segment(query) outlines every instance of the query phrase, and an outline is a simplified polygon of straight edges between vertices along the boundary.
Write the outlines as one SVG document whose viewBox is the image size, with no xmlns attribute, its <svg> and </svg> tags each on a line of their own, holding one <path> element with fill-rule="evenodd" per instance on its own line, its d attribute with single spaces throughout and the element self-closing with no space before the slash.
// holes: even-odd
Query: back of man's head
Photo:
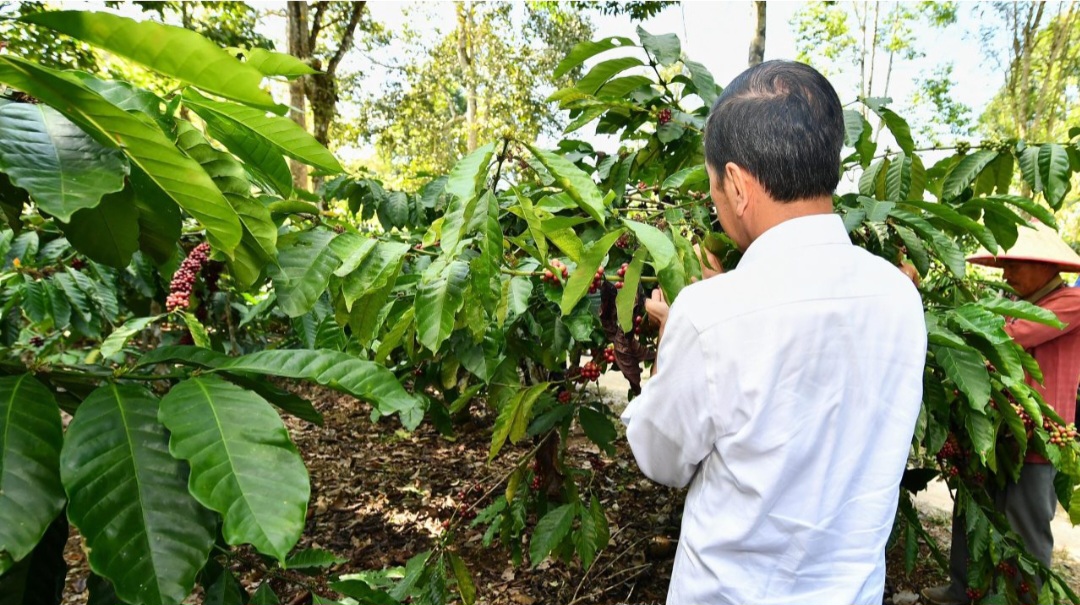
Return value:
<svg viewBox="0 0 1080 605">
<path fill-rule="evenodd" d="M 843 110 L 836 92 L 826 78 L 811 67 L 797 62 L 774 60 L 751 67 L 735 78 L 715 102 L 710 112 L 705 137 L 706 159 L 722 180 L 726 163 L 731 162 L 749 171 L 775 201 L 786 202 L 831 195 L 840 180 L 840 153 L 844 136 Z"/>
</svg>

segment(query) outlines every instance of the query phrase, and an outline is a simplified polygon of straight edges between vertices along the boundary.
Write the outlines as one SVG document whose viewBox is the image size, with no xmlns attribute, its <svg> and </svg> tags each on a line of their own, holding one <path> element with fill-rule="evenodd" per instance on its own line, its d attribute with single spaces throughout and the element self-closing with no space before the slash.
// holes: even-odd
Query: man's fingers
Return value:
<svg viewBox="0 0 1080 605">
<path fill-rule="evenodd" d="M 711 252 L 706 249 L 702 249 L 700 244 L 695 244 L 694 247 L 695 252 L 698 256 L 700 262 L 703 278 L 710 278 L 723 272 L 723 268 L 718 258 Z"/>
<path fill-rule="evenodd" d="M 645 299 L 645 310 L 651 321 L 662 326 L 668 315 L 669 306 L 665 299 L 661 290 L 657 287 L 653 292 L 649 299 Z"/>
</svg>

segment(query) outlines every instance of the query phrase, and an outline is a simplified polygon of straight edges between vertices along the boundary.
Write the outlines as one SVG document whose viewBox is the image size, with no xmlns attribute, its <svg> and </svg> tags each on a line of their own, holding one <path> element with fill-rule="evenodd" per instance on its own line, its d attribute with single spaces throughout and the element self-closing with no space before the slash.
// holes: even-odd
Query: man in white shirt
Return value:
<svg viewBox="0 0 1080 605">
<path fill-rule="evenodd" d="M 885 581 L 884 549 L 894 520 L 899 487 L 921 403 L 926 337 L 921 298 L 910 280 L 893 265 L 851 244 L 841 219 L 832 213 L 844 131 L 842 108 L 833 88 L 821 74 L 798 62 L 770 61 L 751 68 L 736 78 L 713 105 L 706 129 L 706 157 L 712 197 L 721 225 L 744 252 L 737 268 L 686 287 L 671 307 L 650 300 L 650 314 L 664 321 L 656 374 L 624 412 L 627 436 L 641 470 L 654 481 L 678 488 L 690 484 L 667 603 L 671 605 L 741 604 L 880 605 Z"/>
</svg>

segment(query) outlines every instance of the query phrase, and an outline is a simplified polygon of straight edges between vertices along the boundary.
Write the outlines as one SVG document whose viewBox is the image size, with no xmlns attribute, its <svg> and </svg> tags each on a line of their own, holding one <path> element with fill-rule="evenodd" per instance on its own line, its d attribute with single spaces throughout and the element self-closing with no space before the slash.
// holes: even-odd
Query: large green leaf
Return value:
<svg viewBox="0 0 1080 605">
<path fill-rule="evenodd" d="M 133 203 L 137 211 L 139 226 L 139 249 L 159 265 L 166 263 L 177 253 L 177 241 L 180 237 L 182 229 L 182 217 L 179 206 L 138 167 L 133 167 L 130 181 L 134 195 Z"/>
<path fill-rule="evenodd" d="M 637 46 L 630 38 L 614 36 L 595 41 L 587 41 L 581 42 L 574 46 L 568 55 L 557 66 L 553 76 L 559 78 L 591 57 L 614 48 L 631 47 Z"/>
<path fill-rule="evenodd" d="M 899 201 L 907 199 L 908 195 L 911 190 L 912 180 L 912 157 L 902 152 L 896 155 L 889 165 L 885 178 L 885 188 L 886 194 L 885 199 L 890 200 Z"/>
<path fill-rule="evenodd" d="M 1052 326 L 1064 330 L 1065 324 L 1060 321 L 1052 311 L 1025 301 L 1014 301 L 1004 298 L 987 298 L 977 302 L 983 308 L 999 315 L 1032 321 Z"/>
<path fill-rule="evenodd" d="M 500 265 L 503 260 L 503 250 L 504 236 L 499 219 L 500 206 L 497 197 L 489 190 L 478 200 L 476 214 L 480 227 L 476 230 L 480 233 L 479 254 L 469 262 L 472 284 L 472 290 L 476 295 L 481 308 L 489 314 L 493 314 L 499 301 L 501 286 L 499 280 Z M 482 332 L 483 328 L 482 321 L 475 323 L 472 327 Z"/>
<path fill-rule="evenodd" d="M 685 59 L 684 63 L 691 76 L 691 80 L 698 95 L 702 100 L 706 107 L 711 107 L 719 95 L 717 86 L 714 77 L 703 64 Z"/>
<path fill-rule="evenodd" d="M 1039 146 L 1038 157 L 1038 166 L 1040 178 L 1044 186 L 1044 194 L 1049 205 L 1053 208 L 1059 208 L 1071 186 L 1070 181 L 1071 171 L 1068 156 L 1064 147 L 1054 143 L 1047 143 Z"/>
<path fill-rule="evenodd" d="M 177 123 L 177 145 L 188 155 L 200 163 L 213 180 L 240 218 L 244 231 L 240 245 L 236 248 L 235 258 L 229 262 L 230 273 L 241 289 L 246 289 L 259 281 L 264 267 L 275 259 L 278 229 L 265 205 L 251 199 L 252 187 L 241 164 L 230 155 L 213 148 L 204 136 L 196 128 L 186 121 Z"/>
<path fill-rule="evenodd" d="M 704 164 L 698 164 L 681 170 L 666 178 L 662 186 L 663 189 L 678 189 L 702 182 L 708 182 L 708 175 Z"/>
<path fill-rule="evenodd" d="M 292 177 L 285 156 L 269 139 L 259 136 L 242 123 L 206 110 L 201 116 L 210 135 L 225 146 L 230 152 L 243 161 L 246 168 L 269 185 L 279 196 L 288 197 L 293 194 Z"/>
<path fill-rule="evenodd" d="M 513 443 L 520 441 L 525 435 L 528 424 L 532 417 L 532 409 L 537 400 L 549 387 L 551 383 L 545 382 L 519 389 L 501 408 L 493 431 L 488 460 L 493 460 L 508 439 Z"/>
<path fill-rule="evenodd" d="M 400 272 L 404 257 L 410 248 L 406 243 L 389 241 L 379 241 L 369 246 L 362 246 L 369 251 L 363 254 L 359 263 L 351 272 L 344 276 L 342 284 L 342 292 L 347 309 L 351 310 L 355 302 L 386 287 L 387 284 L 392 284 Z M 351 255 L 345 262 L 356 260 Z"/>
<path fill-rule="evenodd" d="M 880 116 L 884 122 L 886 127 L 893 136 L 897 144 L 905 154 L 912 155 L 914 148 L 914 141 L 912 137 L 910 127 L 904 119 L 890 109 L 874 104 L 869 104 L 872 110 Z"/>
<path fill-rule="evenodd" d="M 203 36 L 193 31 L 148 20 L 140 21 L 108 13 L 80 11 L 52 11 L 35 13 L 22 17 L 22 21 L 48 27 L 141 64 L 161 74 L 186 82 L 223 97 L 266 108 L 275 108 L 276 104 L 268 93 L 259 88 L 263 74 L 253 66 L 244 64 Z"/>
<path fill-rule="evenodd" d="M 245 136 L 262 138 L 265 143 L 277 149 L 278 153 L 283 154 L 330 173 L 341 173 L 343 169 L 335 157 L 313 137 L 289 118 L 280 116 L 269 116 L 262 110 L 231 103 L 213 101 L 193 90 L 187 88 L 183 94 L 183 103 L 205 119 L 215 119 L 228 121 L 243 129 Z"/>
<path fill-rule="evenodd" d="M 464 291 L 469 278 L 469 264 L 465 261 L 440 257 L 425 270 L 417 287 L 416 302 L 416 311 L 418 335 L 419 342 L 432 351 L 437 351 L 453 330 L 457 313 L 465 302 Z"/>
<path fill-rule="evenodd" d="M 366 237 L 356 233 L 347 231 L 341 234 L 331 242 L 331 248 L 336 256 L 342 260 L 342 264 L 334 271 L 334 275 L 341 277 L 346 277 L 357 269 L 366 259 L 381 241 L 372 237 Z"/>
<path fill-rule="evenodd" d="M 1032 193 L 1038 193 L 1044 190 L 1045 183 L 1043 182 L 1041 173 L 1039 169 L 1040 146 L 1036 145 L 1025 146 L 1016 159 L 1021 170 L 1021 177 L 1027 183 L 1031 189 Z"/>
<path fill-rule="evenodd" d="M 996 159 L 998 155 L 997 151 L 987 150 L 979 150 L 963 157 L 950 172 L 944 181 L 941 196 L 942 200 L 950 200 L 957 197 L 973 183 L 986 166 Z"/>
<path fill-rule="evenodd" d="M 908 201 L 901 204 L 918 208 L 932 214 L 938 218 L 949 223 L 959 230 L 965 231 L 974 237 L 988 250 L 992 253 L 997 253 L 998 245 L 991 231 L 981 224 L 956 211 L 946 204 L 930 202 Z"/>
<path fill-rule="evenodd" d="M 652 263 L 657 273 L 661 287 L 668 301 L 673 301 L 684 284 L 684 277 L 679 263 L 673 262 L 677 259 L 675 245 L 663 232 L 650 225 L 629 220 L 622 221 L 635 235 L 641 243 L 648 251 L 652 259 Z"/>
<path fill-rule="evenodd" d="M 531 563 L 534 568 L 540 564 L 562 541 L 568 534 L 573 523 L 575 508 L 575 504 L 564 504 L 548 512 L 538 522 L 530 540 L 529 553 Z"/>
<path fill-rule="evenodd" d="M 674 34 L 669 34 L 653 35 L 648 33 L 639 25 L 636 30 L 642 45 L 660 65 L 667 66 L 679 61 L 681 57 L 681 44 L 678 37 Z"/>
<path fill-rule="evenodd" d="M 64 233 L 69 242 L 80 252 L 95 261 L 120 269 L 127 267 L 134 253 L 140 247 L 139 213 L 135 205 L 133 188 L 126 188 L 118 192 L 105 195 L 96 207 L 79 209 L 72 217 L 70 223 L 58 225 Z"/>
<path fill-rule="evenodd" d="M 162 315 L 134 318 L 129 320 L 114 330 L 102 343 L 100 348 L 100 352 L 102 356 L 107 358 L 120 353 L 128 340 L 154 322 L 160 319 Z"/>
<path fill-rule="evenodd" d="M 245 52 L 246 58 L 246 63 L 258 69 L 265 76 L 284 76 L 291 79 L 296 77 L 321 73 L 293 55 L 271 51 L 261 48 L 254 48 Z"/>
<path fill-rule="evenodd" d="M 185 155 L 156 127 L 112 104 L 73 77 L 9 55 L 0 56 L 0 81 L 31 94 L 57 109 L 102 144 L 121 148 L 130 160 L 140 167 L 161 190 L 205 227 L 212 246 L 229 256 L 241 240 L 242 230 L 239 219 L 205 171 L 193 160 Z"/>
<path fill-rule="evenodd" d="M 447 194 L 461 199 L 465 201 L 477 196 L 484 189 L 488 170 L 494 151 L 495 143 L 490 143 L 477 149 L 457 163 L 449 174 L 443 191 Z"/>
<path fill-rule="evenodd" d="M 13 184 L 27 190 L 39 208 L 67 223 L 77 210 L 95 207 L 103 195 L 122 190 L 128 170 L 127 162 L 118 150 L 104 147 L 58 111 L 44 104 L 10 103 L 0 107 L 0 132 L 4 133 L 3 143 L 0 147 L 0 171 L 6 172 Z"/>
<path fill-rule="evenodd" d="M 956 385 L 958 389 L 966 395 L 970 406 L 975 409 L 983 409 L 987 404 L 990 398 L 990 385 L 989 376 L 982 357 L 977 352 L 967 349 L 959 349 L 943 346 L 932 346 L 934 355 L 947 375 Z"/>
<path fill-rule="evenodd" d="M 854 148 L 862 135 L 864 126 L 864 118 L 860 112 L 852 109 L 845 109 L 843 112 L 845 131 L 844 146 Z"/>
<path fill-rule="evenodd" d="M 542 150 L 532 145 L 527 145 L 530 151 L 553 176 L 557 185 L 563 189 L 577 205 L 599 223 L 603 224 L 605 209 L 603 197 L 591 177 L 567 159 L 557 154 Z"/>
<path fill-rule="evenodd" d="M 642 61 L 635 57 L 621 57 L 604 61 L 593 66 L 588 73 L 577 82 L 575 87 L 580 90 L 592 95 L 614 76 L 628 69 L 644 65 Z"/>
<path fill-rule="evenodd" d="M 0 573 L 4 573 L 2 560 L 19 561 L 29 554 L 63 506 L 65 499 L 59 473 L 59 458 L 63 438 L 59 409 L 51 392 L 29 374 L 0 377 L 0 518 L 5 520 L 0 526 Z"/>
<path fill-rule="evenodd" d="M 922 217 L 900 208 L 895 208 L 890 212 L 891 216 L 905 224 L 922 237 L 924 241 L 928 240 L 932 243 L 934 251 L 945 266 L 958 278 L 963 278 L 966 272 L 966 264 L 964 255 L 954 240 L 943 233 Z"/>
<path fill-rule="evenodd" d="M 196 347 L 165 347 L 143 355 L 137 366 L 174 361 L 232 372 L 241 372 L 309 380 L 373 403 L 384 416 L 399 412 L 407 428 L 414 428 L 422 418 L 423 405 L 419 399 L 407 393 L 391 372 L 381 365 L 337 351 L 313 350 L 275 350 L 258 352 L 237 358 L 229 358 L 220 353 Z"/>
<path fill-rule="evenodd" d="M 1007 204 L 1014 206 L 1020 209 L 1034 217 L 1044 224 L 1056 229 L 1057 225 L 1053 212 L 1049 209 L 1029 198 L 1019 196 L 1007 195 L 1001 195 L 984 198 L 987 202 Z"/>
<path fill-rule="evenodd" d="M 289 317 L 298 317 L 308 312 L 319 298 L 326 290 L 333 271 L 341 264 L 341 260 L 334 254 L 329 244 L 336 234 L 326 229 L 314 229 L 307 231 L 290 233 L 281 237 L 278 243 L 279 250 L 278 265 L 270 267 L 270 273 L 280 306 Z"/>
<path fill-rule="evenodd" d="M 563 315 L 568 315 L 587 293 L 602 262 L 611 247 L 625 231 L 622 229 L 617 229 L 606 234 L 600 239 L 589 244 L 586 248 L 576 268 L 565 285 L 560 305 Z"/>
<path fill-rule="evenodd" d="M 169 455 L 167 431 L 158 421 L 158 400 L 143 387 L 110 384 L 93 391 L 79 407 L 68 429 L 61 455 L 61 477 L 69 499 L 68 516 L 86 539 L 91 570 L 111 581 L 119 598 L 133 605 L 178 604 L 191 592 L 197 572 L 204 566 L 214 539 L 214 517 L 197 503 L 187 489 L 187 465 Z"/>
<path fill-rule="evenodd" d="M 645 259 L 648 255 L 648 250 L 642 246 L 636 250 L 625 272 L 623 286 L 616 295 L 616 306 L 619 325 L 623 332 L 629 333 L 633 328 L 633 313 L 637 298 L 640 279 Z"/>
<path fill-rule="evenodd" d="M 199 502 L 223 516 L 222 534 L 231 545 L 251 544 L 259 551 L 283 562 L 303 531 L 310 486 L 306 469 L 279 416 L 267 402 L 255 393 L 241 388 L 215 376 L 200 376 L 176 384 L 161 400 L 159 417 L 170 433 L 170 453 L 190 464 L 189 490 Z"/>
<path fill-rule="evenodd" d="M 522 215 L 525 220 L 537 250 L 540 255 L 539 260 L 543 263 L 547 263 L 548 246 L 546 238 L 542 229 L 542 224 L 533 206 L 532 200 L 526 196 L 521 195 L 515 188 L 514 192 L 517 198 Z"/>
</svg>

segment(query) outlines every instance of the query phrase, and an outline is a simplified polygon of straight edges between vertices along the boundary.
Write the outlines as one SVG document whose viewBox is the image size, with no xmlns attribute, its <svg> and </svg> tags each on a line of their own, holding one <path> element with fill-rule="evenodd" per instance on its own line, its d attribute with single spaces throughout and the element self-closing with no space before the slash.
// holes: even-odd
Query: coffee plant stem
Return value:
<svg viewBox="0 0 1080 605">
<path fill-rule="evenodd" d="M 43 367 L 37 368 L 28 368 L 20 364 L 0 363 L 0 367 L 7 367 L 12 368 L 19 372 L 31 371 L 35 374 L 42 374 L 59 376 L 76 379 L 86 379 L 85 382 L 95 382 L 99 379 L 119 378 L 142 381 L 152 381 L 178 379 L 184 379 L 190 377 L 190 373 L 184 372 L 161 374 L 142 374 L 101 371 L 95 371 L 88 369 L 64 369 Z"/>
<path fill-rule="evenodd" d="M 507 157 L 508 148 L 512 140 L 510 137 L 504 137 L 502 150 L 497 157 L 498 159 L 495 172 L 491 184 L 491 189 L 494 190 L 498 185 L 501 175 L 501 170 L 504 162 Z"/>
</svg>

